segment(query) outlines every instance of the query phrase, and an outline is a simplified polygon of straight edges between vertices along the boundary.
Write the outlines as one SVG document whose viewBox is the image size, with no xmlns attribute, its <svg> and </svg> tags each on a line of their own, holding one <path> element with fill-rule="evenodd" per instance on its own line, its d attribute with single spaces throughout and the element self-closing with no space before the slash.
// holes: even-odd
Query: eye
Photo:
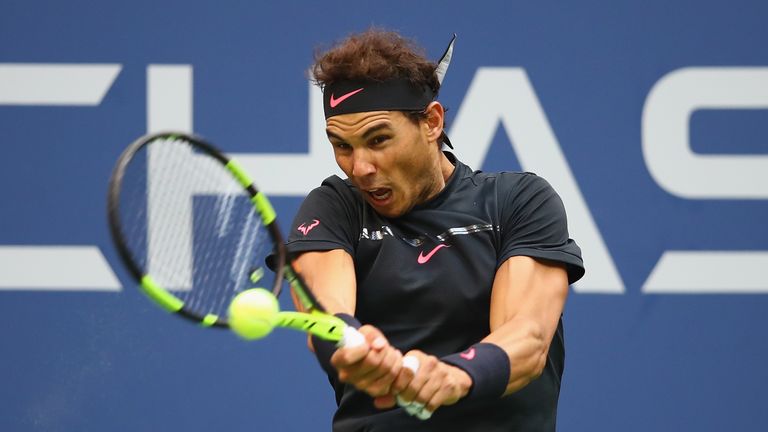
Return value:
<svg viewBox="0 0 768 432">
<path fill-rule="evenodd" d="M 351 147 L 348 143 L 342 142 L 333 142 L 332 144 L 334 148 L 335 149 L 341 151 L 346 151 L 351 149 Z"/>
<path fill-rule="evenodd" d="M 389 140 L 391 136 L 385 135 L 378 135 L 374 137 L 369 141 L 369 145 L 374 146 L 379 146 L 383 144 Z"/>
</svg>

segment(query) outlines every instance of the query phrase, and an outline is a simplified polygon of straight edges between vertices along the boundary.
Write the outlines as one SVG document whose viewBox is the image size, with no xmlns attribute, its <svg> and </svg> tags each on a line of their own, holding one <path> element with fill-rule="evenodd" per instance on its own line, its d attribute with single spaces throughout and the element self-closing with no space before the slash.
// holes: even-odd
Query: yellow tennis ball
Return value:
<svg viewBox="0 0 768 432">
<path fill-rule="evenodd" d="M 229 325 L 232 331 L 241 337 L 247 340 L 254 340 L 262 338 L 268 335 L 277 323 L 279 309 L 279 305 L 275 296 L 269 291 L 262 288 L 252 288 L 244 291 L 238 294 L 232 301 L 229 307 Z"/>
</svg>

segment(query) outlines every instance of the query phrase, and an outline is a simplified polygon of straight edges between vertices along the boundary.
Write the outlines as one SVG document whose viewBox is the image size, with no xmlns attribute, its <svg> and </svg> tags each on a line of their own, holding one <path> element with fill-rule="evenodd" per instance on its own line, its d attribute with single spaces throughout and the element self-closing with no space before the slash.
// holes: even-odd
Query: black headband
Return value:
<svg viewBox="0 0 768 432">
<path fill-rule="evenodd" d="M 337 115 L 373 111 L 423 111 L 429 103 L 433 101 L 436 95 L 433 90 L 425 86 L 418 86 L 405 79 L 395 79 L 383 82 L 345 81 L 335 82 L 325 86 L 324 91 L 324 110 L 326 119 Z"/>
</svg>

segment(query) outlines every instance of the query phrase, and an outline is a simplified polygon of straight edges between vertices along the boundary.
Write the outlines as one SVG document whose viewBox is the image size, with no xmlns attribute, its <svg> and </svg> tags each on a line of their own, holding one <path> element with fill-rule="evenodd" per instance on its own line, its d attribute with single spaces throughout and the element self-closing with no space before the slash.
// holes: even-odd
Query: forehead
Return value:
<svg viewBox="0 0 768 432">
<path fill-rule="evenodd" d="M 330 134 L 342 136 L 364 134 L 367 130 L 372 128 L 387 127 L 394 129 L 398 129 L 408 123 L 406 115 L 399 111 L 372 111 L 370 112 L 352 113 L 339 115 L 331 117 L 326 120 L 326 131 Z"/>
</svg>

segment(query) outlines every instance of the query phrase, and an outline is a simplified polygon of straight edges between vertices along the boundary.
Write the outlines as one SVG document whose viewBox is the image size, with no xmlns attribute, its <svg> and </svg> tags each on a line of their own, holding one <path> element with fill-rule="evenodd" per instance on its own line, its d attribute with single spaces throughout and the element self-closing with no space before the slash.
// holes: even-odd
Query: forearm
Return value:
<svg viewBox="0 0 768 432">
<path fill-rule="evenodd" d="M 509 361 L 509 372 L 505 395 L 520 390 L 541 375 L 546 364 L 548 352 L 564 308 L 568 292 L 568 284 L 567 275 L 562 265 L 538 261 L 528 257 L 519 256 L 508 259 L 500 268 L 497 273 L 491 298 L 490 333 L 483 341 L 498 346 L 506 353 Z"/>
<path fill-rule="evenodd" d="M 295 261 L 294 265 L 304 279 L 311 291 L 330 314 L 343 313 L 354 315 L 356 298 L 356 285 L 353 260 L 346 251 L 339 249 L 330 251 L 308 252 L 302 253 Z M 294 301 L 300 309 L 301 306 L 294 297 Z"/>
<path fill-rule="evenodd" d="M 507 321 L 482 340 L 483 342 L 490 343 L 498 346 L 505 351 L 509 359 L 510 370 L 505 395 L 518 391 L 540 376 L 546 364 L 548 351 L 555 331 L 548 331 L 540 325 L 533 321 L 520 318 Z"/>
<path fill-rule="evenodd" d="M 343 250 L 338 250 L 305 252 L 296 257 L 293 266 L 300 273 L 307 285 L 319 302 L 331 314 L 341 313 L 353 315 L 355 310 L 356 290 L 354 267 L 350 255 Z M 310 335 L 307 341 L 309 349 L 315 352 L 324 370 L 330 371 L 330 356 L 336 348 L 333 344 L 329 344 L 324 348 L 315 346 Z M 291 290 L 293 301 L 297 310 L 304 311 L 303 305 L 293 290 Z"/>
</svg>

